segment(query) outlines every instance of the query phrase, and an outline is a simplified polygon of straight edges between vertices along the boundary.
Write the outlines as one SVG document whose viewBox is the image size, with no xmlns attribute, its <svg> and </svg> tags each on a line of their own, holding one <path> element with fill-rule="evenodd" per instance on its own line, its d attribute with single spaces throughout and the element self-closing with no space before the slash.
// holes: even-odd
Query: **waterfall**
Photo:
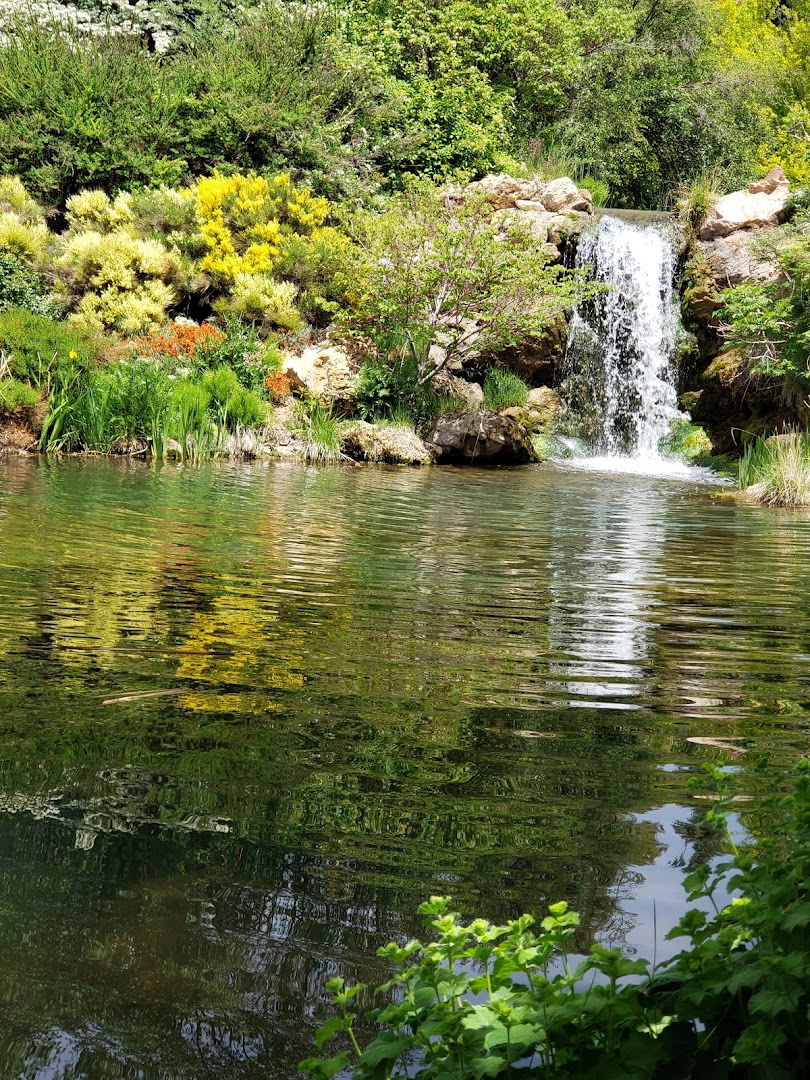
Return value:
<svg viewBox="0 0 810 1080">
<path fill-rule="evenodd" d="M 565 376 L 561 389 L 569 420 L 573 420 L 594 455 L 611 459 L 661 461 L 660 442 L 667 435 L 672 421 L 685 416 L 678 410 L 674 363 L 678 318 L 674 292 L 675 255 L 664 226 L 637 226 L 610 216 L 602 216 L 597 233 L 582 235 L 577 252 L 577 267 L 589 267 L 589 277 L 606 288 L 577 308 L 571 322 L 566 353 Z"/>
</svg>

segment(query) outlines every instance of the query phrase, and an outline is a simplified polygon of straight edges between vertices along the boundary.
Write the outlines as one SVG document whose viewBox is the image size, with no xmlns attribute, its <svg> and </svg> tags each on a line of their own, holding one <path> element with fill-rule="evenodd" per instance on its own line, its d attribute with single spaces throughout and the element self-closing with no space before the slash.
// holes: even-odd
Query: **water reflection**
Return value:
<svg viewBox="0 0 810 1080">
<path fill-rule="evenodd" d="M 810 549 L 800 521 L 716 502 L 700 489 L 527 468 L 509 473 L 269 467 L 149 468 L 118 463 L 7 461 L 0 480 L 0 1075 L 27 1077 L 285 1077 L 310 1050 L 327 978 L 382 976 L 377 945 L 416 934 L 415 907 L 430 892 L 452 892 L 465 912 L 503 918 L 563 897 L 583 911 L 582 945 L 595 933 L 632 937 L 649 916 L 631 905 L 645 887 L 677 896 L 683 867 L 662 862 L 661 805 L 688 806 L 687 774 L 702 759 L 726 760 L 721 749 L 687 742 L 689 736 L 743 737 L 743 781 L 751 786 L 746 759 L 767 746 L 780 768 L 806 743 L 810 617 L 802 600 Z"/>
</svg>

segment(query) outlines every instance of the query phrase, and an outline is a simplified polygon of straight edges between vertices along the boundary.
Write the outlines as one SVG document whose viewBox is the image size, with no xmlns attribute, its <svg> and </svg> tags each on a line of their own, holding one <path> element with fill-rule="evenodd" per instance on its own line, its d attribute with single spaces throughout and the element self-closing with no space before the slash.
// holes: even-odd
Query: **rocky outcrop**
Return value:
<svg viewBox="0 0 810 1080">
<path fill-rule="evenodd" d="M 496 358 L 498 364 L 514 372 L 532 387 L 547 386 L 555 383 L 564 359 L 568 330 L 568 324 L 564 315 L 559 314 L 543 331 L 527 336 L 516 345 L 508 348 L 499 353 Z"/>
<path fill-rule="evenodd" d="M 777 225 L 786 218 L 789 194 L 789 183 L 782 169 L 776 166 L 764 179 L 752 184 L 745 190 L 733 192 L 719 199 L 705 217 L 700 227 L 698 235 L 700 240 L 715 240 L 741 230 Z"/>
<path fill-rule="evenodd" d="M 351 415 L 354 409 L 354 389 L 360 369 L 360 361 L 340 344 L 327 341 L 307 347 L 300 355 L 285 353 L 282 360 L 282 373 L 287 376 L 293 389 L 309 391 L 316 399 L 332 407 L 337 415 Z"/>
<path fill-rule="evenodd" d="M 353 421 L 344 425 L 341 430 L 341 441 L 343 452 L 349 457 L 355 460 L 382 463 L 412 465 L 425 465 L 433 462 L 433 455 L 430 449 L 416 434 L 413 429 L 405 425 L 377 425 L 362 421 Z"/>
<path fill-rule="evenodd" d="M 519 465 L 534 461 L 536 457 L 529 435 L 523 426 L 511 417 L 478 409 L 471 409 L 463 412 L 450 414 L 440 417 L 427 437 L 427 441 L 433 448 L 440 463 L 488 465 Z"/>
<path fill-rule="evenodd" d="M 492 174 L 461 189 L 452 189 L 449 193 L 450 201 L 459 202 L 471 194 L 482 194 L 495 210 L 515 209 L 531 213 L 590 213 L 592 209 L 592 196 L 586 189 L 580 189 L 569 177 L 561 177 L 548 182 L 535 179 L 519 179 L 503 174 Z"/>
<path fill-rule="evenodd" d="M 696 323 L 718 329 L 720 324 L 715 315 L 722 305 L 722 291 L 730 287 L 746 283 L 767 283 L 778 279 L 781 273 L 777 264 L 768 257 L 763 244 L 774 231 L 773 227 L 739 231 L 710 241 L 698 241 L 688 264 L 685 281 L 684 298 L 687 313 Z"/>
<path fill-rule="evenodd" d="M 482 406 L 484 399 L 483 388 L 479 383 L 462 378 L 451 373 L 445 367 L 432 381 L 432 387 L 440 396 L 457 398 L 474 408 Z"/>
</svg>

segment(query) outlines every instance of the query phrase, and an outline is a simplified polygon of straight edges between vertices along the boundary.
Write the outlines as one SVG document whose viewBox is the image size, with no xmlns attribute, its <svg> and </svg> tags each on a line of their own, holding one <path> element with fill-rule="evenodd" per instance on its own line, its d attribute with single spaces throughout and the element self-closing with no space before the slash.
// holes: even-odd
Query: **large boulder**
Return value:
<svg viewBox="0 0 810 1080">
<path fill-rule="evenodd" d="M 540 199 L 546 210 L 553 213 L 568 212 L 590 212 L 592 205 L 592 198 L 589 191 L 579 188 L 569 177 L 561 177 L 550 182 L 543 187 Z"/>
<path fill-rule="evenodd" d="M 426 440 L 434 447 L 441 463 L 488 465 L 520 465 L 536 460 L 535 452 L 528 434 L 524 427 L 511 417 L 478 409 L 470 409 L 463 412 L 444 415 L 437 420 Z"/>
<path fill-rule="evenodd" d="M 362 421 L 353 421 L 344 425 L 341 430 L 341 442 L 343 451 L 347 456 L 356 460 L 380 463 L 415 465 L 431 464 L 433 457 L 430 448 L 417 436 L 413 429 L 404 424 L 388 425 L 377 425 Z"/>
<path fill-rule="evenodd" d="M 729 235 L 742 229 L 750 229 L 779 224 L 786 217 L 789 194 L 789 183 L 782 169 L 777 165 L 763 180 L 752 184 L 745 190 L 737 191 L 720 198 L 706 216 L 700 227 L 698 235 L 700 240 L 712 240 Z"/>
<path fill-rule="evenodd" d="M 350 415 L 354 408 L 354 391 L 360 368 L 359 360 L 339 343 L 326 341 L 306 348 L 301 354 L 285 353 L 282 359 L 282 371 L 289 379 L 293 389 L 307 390 L 319 401 L 332 407 L 337 414 Z"/>
</svg>

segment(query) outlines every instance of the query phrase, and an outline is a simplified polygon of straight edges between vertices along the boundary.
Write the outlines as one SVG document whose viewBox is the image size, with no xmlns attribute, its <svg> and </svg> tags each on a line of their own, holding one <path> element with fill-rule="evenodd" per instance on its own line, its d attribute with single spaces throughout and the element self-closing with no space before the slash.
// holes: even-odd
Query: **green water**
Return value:
<svg viewBox="0 0 810 1080">
<path fill-rule="evenodd" d="M 382 978 L 377 946 L 416 933 L 415 907 L 428 893 L 451 892 L 465 913 L 501 918 L 565 897 L 584 913 L 584 934 L 652 950 L 652 900 L 660 925 L 678 917 L 684 867 L 712 851 L 687 782 L 702 760 L 733 765 L 752 796 L 806 750 L 810 701 L 810 521 L 804 516 L 727 503 L 698 484 L 572 473 L 545 466 L 502 472 L 263 466 L 158 469 L 105 461 L 5 460 L 0 465 L 0 1076 L 4 1078 L 290 1078 L 311 1045 L 328 977 Z M 738 756 L 688 739 L 737 740 Z M 761 779 L 752 766 L 763 752 L 772 764 Z"/>
</svg>

